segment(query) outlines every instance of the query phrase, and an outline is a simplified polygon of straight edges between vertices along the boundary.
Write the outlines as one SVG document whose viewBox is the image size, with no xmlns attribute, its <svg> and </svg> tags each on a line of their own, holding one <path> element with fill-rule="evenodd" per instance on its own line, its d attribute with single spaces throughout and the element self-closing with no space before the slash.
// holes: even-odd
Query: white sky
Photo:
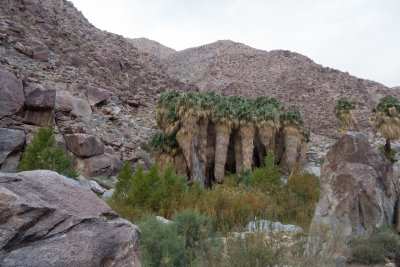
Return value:
<svg viewBox="0 0 400 267">
<path fill-rule="evenodd" d="M 359 77 L 377 81 L 389 87 L 400 86 L 400 0 L 230 0 L 71 0 L 74 4 L 96 27 L 131 38 L 145 37 L 177 50 L 207 44 L 224 38 L 264 50 L 283 49 L 300 53 L 309 57 L 317 63 L 344 71 Z"/>
</svg>

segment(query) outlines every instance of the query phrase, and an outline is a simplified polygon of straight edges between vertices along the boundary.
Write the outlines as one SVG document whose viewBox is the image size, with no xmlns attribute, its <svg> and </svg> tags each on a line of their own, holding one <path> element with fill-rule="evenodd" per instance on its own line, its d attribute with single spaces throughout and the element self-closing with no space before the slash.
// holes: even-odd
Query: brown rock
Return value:
<svg viewBox="0 0 400 267">
<path fill-rule="evenodd" d="M 68 111 L 72 113 L 73 115 L 87 119 L 91 117 L 92 111 L 90 106 L 88 102 L 82 99 L 75 97 L 71 96 L 69 93 L 62 91 L 61 92 L 57 92 L 57 109 L 61 111 Z"/>
<path fill-rule="evenodd" d="M 108 154 L 103 154 L 101 155 L 95 156 L 87 158 L 76 158 L 74 162 L 74 169 L 79 173 L 86 177 L 103 176 L 109 176 L 116 173 L 120 171 L 122 167 L 122 163 L 120 159 L 116 156 Z"/>
<path fill-rule="evenodd" d="M 102 142 L 96 137 L 92 135 L 80 133 L 75 133 L 77 134 L 68 134 L 64 135 L 64 138 L 66 142 L 67 149 L 69 150 L 76 155 L 82 157 L 89 157 L 99 155 L 104 153 L 104 146 Z"/>
<path fill-rule="evenodd" d="M 4 267 L 15 266 L 31 267 L 36 266 L 84 266 L 88 267 L 103 266 L 127 267 L 140 266 L 141 257 L 140 248 L 140 229 L 129 222 L 121 218 L 102 200 L 94 193 L 89 190 L 81 188 L 79 183 L 71 179 L 61 176 L 55 172 L 42 170 L 12 174 L 0 173 L 0 220 L 2 224 L 0 239 L 0 265 Z"/>
<path fill-rule="evenodd" d="M 25 83 L 24 86 L 25 103 L 25 107 L 31 110 L 47 110 L 54 109 L 56 93 L 55 89 L 49 86 L 36 83 Z"/>
<path fill-rule="evenodd" d="M 6 160 L 9 155 L 17 152 L 21 151 L 25 143 L 25 134 L 23 131 L 17 130 L 12 129 L 0 128 L 0 166 Z"/>
<path fill-rule="evenodd" d="M 6 116 L 10 116 L 15 114 L 19 112 L 22 108 L 24 103 L 24 95 L 22 81 L 18 79 L 14 74 L 5 70 L 0 70 L 0 96 L 1 94 L 0 101 L 0 119 Z"/>
<path fill-rule="evenodd" d="M 22 43 L 18 42 L 16 43 L 15 43 L 13 47 L 14 47 L 14 49 L 23 54 L 24 54 L 29 57 L 33 57 L 33 52 L 23 45 Z"/>
<path fill-rule="evenodd" d="M 32 124 L 40 126 L 45 126 L 54 125 L 55 123 L 54 114 L 53 110 L 25 110 L 24 113 L 24 123 Z"/>
<path fill-rule="evenodd" d="M 383 226 L 393 224 L 395 203 L 399 192 L 398 180 L 394 179 L 391 164 L 380 152 L 371 149 L 367 138 L 363 133 L 352 132 L 345 135 L 335 144 L 331 148 L 327 155 L 322 171 L 320 181 L 321 188 L 320 197 L 312 223 L 306 252 L 310 255 L 318 254 L 323 255 L 331 255 L 335 258 L 345 258 L 350 256 L 349 243 L 355 237 L 367 237 L 376 229 Z M 324 243 L 321 234 L 326 234 L 328 238 Z"/>
<path fill-rule="evenodd" d="M 91 86 L 87 88 L 86 95 L 90 106 L 94 106 L 98 105 L 103 104 L 109 101 L 111 96 L 112 95 L 110 91 L 101 88 L 91 87 Z"/>
</svg>

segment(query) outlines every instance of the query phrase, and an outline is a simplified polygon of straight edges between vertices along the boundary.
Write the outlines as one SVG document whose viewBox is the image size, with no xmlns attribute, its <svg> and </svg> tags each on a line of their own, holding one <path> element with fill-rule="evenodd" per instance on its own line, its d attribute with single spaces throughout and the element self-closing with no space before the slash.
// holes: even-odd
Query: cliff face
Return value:
<svg viewBox="0 0 400 267">
<path fill-rule="evenodd" d="M 372 130 L 369 118 L 371 107 L 384 95 L 392 93 L 397 96 L 398 90 L 388 88 L 381 84 L 371 81 L 358 78 L 349 74 L 314 63 L 311 59 L 299 54 L 284 50 L 265 51 L 252 48 L 243 44 L 227 41 L 218 41 L 211 44 L 179 51 L 159 59 L 167 73 L 183 82 L 190 84 L 192 89 L 200 92 L 213 91 L 224 96 L 237 95 L 252 98 L 260 96 L 275 97 L 289 109 L 299 109 L 304 116 L 308 125 L 313 133 L 334 137 L 338 123 L 334 117 L 332 111 L 337 99 L 341 97 L 346 97 L 356 102 L 358 106 L 356 115 L 362 130 Z"/>
</svg>

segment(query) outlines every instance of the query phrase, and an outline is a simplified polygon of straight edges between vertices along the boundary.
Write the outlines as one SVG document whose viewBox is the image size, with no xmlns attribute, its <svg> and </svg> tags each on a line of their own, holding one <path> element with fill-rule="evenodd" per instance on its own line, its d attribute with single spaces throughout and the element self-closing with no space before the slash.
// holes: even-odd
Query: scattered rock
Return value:
<svg viewBox="0 0 400 267">
<path fill-rule="evenodd" d="M 391 163 L 379 151 L 371 149 L 366 135 L 359 132 L 349 132 L 339 139 L 331 148 L 327 155 L 325 164 L 322 170 L 320 181 L 321 188 L 320 199 L 317 205 L 310 231 L 307 247 L 307 254 L 313 256 L 317 253 L 324 255 L 330 255 L 334 258 L 342 259 L 350 256 L 349 243 L 354 237 L 367 237 L 376 229 L 383 226 L 393 224 L 395 202 L 396 202 L 399 191 L 398 179 L 394 179 Z M 328 237 L 325 240 L 322 235 Z"/>
<path fill-rule="evenodd" d="M 104 153 L 104 146 L 102 142 L 96 137 L 92 135 L 81 133 L 77 133 L 73 134 L 67 134 L 63 136 L 66 142 L 66 146 L 68 150 L 69 150 L 76 155 L 82 157 L 88 157 L 93 156 L 100 155 Z"/>
<path fill-rule="evenodd" d="M 14 266 L 32 267 L 37 266 L 85 266 L 89 267 L 102 266 L 140 266 L 141 257 L 140 248 L 140 229 L 129 222 L 119 217 L 107 204 L 91 191 L 74 186 L 66 181 L 57 173 L 50 171 L 32 171 L 15 174 L 8 174 L 0 173 L 0 206 L 2 210 L 0 217 L 2 223 L 0 239 L 0 265 L 5 267 Z"/>
</svg>

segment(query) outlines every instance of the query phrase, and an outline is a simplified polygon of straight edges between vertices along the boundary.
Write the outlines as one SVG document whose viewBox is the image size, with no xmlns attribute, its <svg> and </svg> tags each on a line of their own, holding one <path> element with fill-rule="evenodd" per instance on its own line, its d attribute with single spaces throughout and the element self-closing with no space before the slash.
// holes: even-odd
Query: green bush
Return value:
<svg viewBox="0 0 400 267">
<path fill-rule="evenodd" d="M 385 258 L 388 254 L 396 251 L 400 248 L 399 243 L 399 238 L 395 230 L 391 227 L 384 227 L 374 232 L 370 237 L 366 238 L 355 238 L 350 245 L 352 251 L 353 261 L 356 262 L 367 264 L 383 262 Z"/>
<path fill-rule="evenodd" d="M 185 245 L 185 241 L 183 238 L 179 238 L 177 228 L 173 225 L 159 222 L 154 215 L 145 215 L 137 224 L 141 230 L 142 233 L 141 238 L 141 250 L 143 259 L 142 264 L 144 266 L 185 266 L 187 259 L 187 255 Z"/>
<path fill-rule="evenodd" d="M 59 147 L 56 147 L 56 141 L 53 133 L 53 129 L 51 126 L 47 128 L 40 127 L 37 132 L 34 136 L 30 144 L 26 148 L 25 152 L 22 154 L 22 158 L 19 165 L 19 170 L 22 171 L 34 170 L 43 169 L 55 171 L 59 173 L 68 175 L 72 178 L 75 178 L 79 175 L 71 169 L 72 165 L 72 161 L 66 154 L 65 150 Z"/>
<path fill-rule="evenodd" d="M 269 150 L 264 160 L 265 166 L 261 168 L 255 168 L 253 172 L 251 184 L 254 187 L 258 188 L 264 192 L 271 194 L 277 194 L 281 193 L 284 184 L 281 180 L 281 168 L 275 164 L 275 156 L 272 150 Z"/>
<path fill-rule="evenodd" d="M 173 216 L 173 223 L 166 224 L 157 220 L 155 216 L 147 215 L 137 223 L 142 232 L 141 248 L 143 256 L 143 266 L 212 266 L 212 263 L 217 261 L 221 256 L 221 247 L 216 238 L 212 228 L 210 218 L 204 215 L 201 215 L 191 209 L 187 209 L 178 213 Z"/>
<path fill-rule="evenodd" d="M 122 200 L 123 205 L 134 207 L 144 211 L 155 212 L 165 217 L 169 217 L 173 214 L 174 208 L 178 208 L 178 204 L 184 194 L 188 193 L 188 188 L 183 178 L 176 174 L 174 171 L 173 165 L 170 165 L 165 168 L 164 173 L 161 173 L 157 164 L 152 165 L 147 173 L 145 172 L 141 166 L 140 166 L 136 172 L 133 172 L 128 163 L 125 163 L 121 171 L 117 176 L 118 181 L 116 185 L 116 194 L 114 194 L 115 203 Z"/>
<path fill-rule="evenodd" d="M 246 187 L 249 186 L 252 180 L 252 172 L 249 170 L 247 170 L 243 172 L 238 174 L 234 174 L 227 177 L 228 179 L 232 179 L 235 183 L 237 185 L 241 184 L 242 185 Z"/>
</svg>

